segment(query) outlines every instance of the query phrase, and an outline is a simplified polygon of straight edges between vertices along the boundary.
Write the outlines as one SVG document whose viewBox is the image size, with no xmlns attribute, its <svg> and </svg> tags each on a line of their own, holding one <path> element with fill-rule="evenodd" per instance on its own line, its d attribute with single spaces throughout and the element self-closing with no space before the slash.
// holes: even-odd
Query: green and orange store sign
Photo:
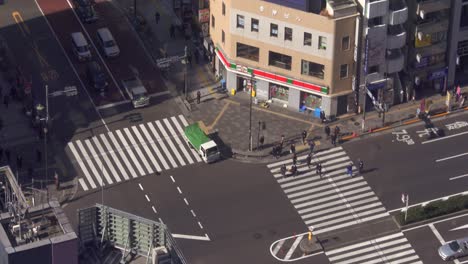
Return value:
<svg viewBox="0 0 468 264">
<path fill-rule="evenodd" d="M 224 65 L 227 68 L 231 71 L 247 74 L 264 78 L 265 79 L 274 81 L 280 83 L 296 86 L 300 88 L 320 93 L 326 95 L 330 92 L 328 87 L 313 84 L 297 80 L 282 76 L 274 73 L 270 73 L 262 70 L 254 69 L 231 62 L 229 62 L 221 51 L 216 46 L 215 51 L 217 55 Z"/>
</svg>

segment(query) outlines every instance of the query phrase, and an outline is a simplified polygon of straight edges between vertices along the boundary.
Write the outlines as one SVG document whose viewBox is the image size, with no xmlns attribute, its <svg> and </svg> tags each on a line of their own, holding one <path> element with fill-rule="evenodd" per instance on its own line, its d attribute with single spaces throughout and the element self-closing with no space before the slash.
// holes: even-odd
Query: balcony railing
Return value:
<svg viewBox="0 0 468 264">
<path fill-rule="evenodd" d="M 389 1 L 387 0 L 372 0 L 367 3 L 366 13 L 366 17 L 369 19 L 377 17 L 386 15 L 388 12 L 389 5 Z"/>
<path fill-rule="evenodd" d="M 426 0 L 428 1 L 423 1 L 418 3 L 416 12 L 423 20 L 426 16 L 426 15 L 430 13 L 448 9 L 450 8 L 450 2 L 452 1 L 444 0 Z"/>
<path fill-rule="evenodd" d="M 387 43 L 387 49 L 398 49 L 403 47 L 406 43 L 407 34 L 403 27 L 404 26 L 398 25 L 394 26 L 389 26 L 388 28 Z"/>
<path fill-rule="evenodd" d="M 439 32 L 447 32 L 449 28 L 449 23 L 448 19 L 445 19 L 441 20 L 435 20 L 428 23 L 421 24 L 416 26 L 416 35 L 419 40 L 423 40 L 424 36 Z"/>
<path fill-rule="evenodd" d="M 390 2 L 389 9 L 389 24 L 391 25 L 395 25 L 402 24 L 406 22 L 408 18 L 408 8 L 406 4 L 405 0 L 394 0 Z"/>
<path fill-rule="evenodd" d="M 392 50 L 387 50 L 386 62 L 387 66 L 387 73 L 393 73 L 400 72 L 404 67 L 404 58 L 403 54 L 400 49 L 394 49 Z"/>
</svg>

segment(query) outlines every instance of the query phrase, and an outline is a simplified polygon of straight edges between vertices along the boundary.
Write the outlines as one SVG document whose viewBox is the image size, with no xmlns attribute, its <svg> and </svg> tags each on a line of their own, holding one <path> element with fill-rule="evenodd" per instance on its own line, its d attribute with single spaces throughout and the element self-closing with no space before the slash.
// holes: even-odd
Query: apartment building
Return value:
<svg viewBox="0 0 468 264">
<path fill-rule="evenodd" d="M 405 49 L 407 38 L 407 34 L 404 24 L 408 18 L 408 9 L 405 0 L 358 0 L 358 8 L 361 15 L 358 24 L 359 45 L 357 45 L 356 60 L 358 67 L 355 80 L 356 91 L 356 95 L 361 111 L 365 108 L 368 110 L 375 108 L 379 111 L 384 111 L 394 104 L 404 101 L 407 96 L 407 92 L 400 78 L 400 73 L 405 67 Z"/>
<path fill-rule="evenodd" d="M 242 1 L 230 0 L 210 0 L 210 35 L 213 42 L 213 50 L 216 55 L 214 65 L 216 74 L 225 81 L 228 89 L 235 89 L 240 92 L 253 88 L 258 100 L 271 100 L 295 111 L 311 110 L 316 116 L 322 109 L 328 117 L 347 113 L 353 103 L 352 82 L 355 68 L 354 56 L 356 29 L 356 22 L 358 15 L 356 3 L 352 0 L 267 0 L 263 1 L 257 0 Z"/>
<path fill-rule="evenodd" d="M 465 86 L 468 82 L 468 0 L 452 0 L 450 31 L 450 35 L 448 43 L 448 83 L 449 87 L 460 84 Z"/>
<path fill-rule="evenodd" d="M 406 75 L 408 78 L 408 85 L 409 89 L 414 90 L 417 97 L 420 97 L 443 91 L 449 84 L 447 83 L 448 69 L 448 44 L 451 8 L 451 0 L 440 1 L 440 0 L 415 0 L 408 1 L 409 15 L 407 23 L 408 39 L 408 47 L 406 71 Z"/>
</svg>

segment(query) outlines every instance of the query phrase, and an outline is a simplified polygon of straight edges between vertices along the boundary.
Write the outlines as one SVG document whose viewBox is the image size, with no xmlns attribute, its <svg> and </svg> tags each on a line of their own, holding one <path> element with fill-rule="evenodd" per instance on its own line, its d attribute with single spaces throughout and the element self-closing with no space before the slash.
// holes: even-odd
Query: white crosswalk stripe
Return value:
<svg viewBox="0 0 468 264">
<path fill-rule="evenodd" d="M 191 164 L 202 161 L 197 152 L 189 147 L 183 136 L 183 128 L 189 124 L 181 114 L 179 118 L 175 117 L 165 118 L 161 121 L 157 120 L 110 132 L 82 140 L 76 140 L 68 143 L 69 152 L 78 174 L 78 183 L 84 191 L 92 190 L 101 185 L 109 185 L 141 176 L 152 175 L 157 172 Z"/>
<path fill-rule="evenodd" d="M 403 233 L 399 232 L 394 234 L 376 238 L 362 242 L 332 250 L 326 251 L 325 252 L 331 263 L 338 264 L 350 264 L 357 263 L 361 264 L 368 263 L 366 264 L 381 263 L 393 263 L 397 264 L 404 263 L 422 263 Z"/>
<path fill-rule="evenodd" d="M 301 217 L 306 225 L 314 230 L 314 234 L 318 234 L 389 216 L 385 208 L 371 189 L 363 177 L 357 174 L 357 169 L 353 166 L 353 177 L 348 176 L 346 167 L 353 162 L 341 147 L 337 147 L 314 154 L 310 168 L 306 163 L 306 155 L 297 158 L 297 168 L 299 173 L 294 176 L 288 176 L 284 177 L 281 173 L 281 166 L 284 165 L 289 169 L 292 165 L 292 159 L 281 161 L 267 165 L 274 177 Z M 322 175 L 316 174 L 316 166 L 319 162 L 322 166 Z"/>
</svg>

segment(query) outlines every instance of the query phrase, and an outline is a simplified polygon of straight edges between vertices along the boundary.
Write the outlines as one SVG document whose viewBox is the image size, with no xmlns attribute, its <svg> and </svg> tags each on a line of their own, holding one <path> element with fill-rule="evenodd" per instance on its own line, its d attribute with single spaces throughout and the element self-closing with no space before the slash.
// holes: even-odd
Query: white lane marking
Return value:
<svg viewBox="0 0 468 264">
<path fill-rule="evenodd" d="M 126 168 L 128 168 L 130 173 L 133 178 L 138 176 L 135 170 L 134 169 L 123 151 L 124 148 L 120 146 L 119 142 L 113 134 L 112 132 L 109 132 L 108 135 L 114 146 L 116 151 L 118 152 L 124 163 Z M 102 134 L 101 136 L 103 139 L 104 143 L 108 143 L 104 136 Z M 119 162 L 119 168 L 121 171 L 125 171 Z M 124 177 L 128 181 L 129 177 L 125 172 Z M 112 149 L 109 143 L 109 149 Z M 116 159 L 117 161 L 117 157 L 115 157 Z"/>
<path fill-rule="evenodd" d="M 132 134 L 129 129 L 130 128 L 125 128 L 123 129 L 127 136 L 131 144 L 130 148 L 133 148 L 136 152 L 146 169 L 149 175 L 150 174 L 154 173 L 154 172 L 148 162 L 139 145 L 135 140 Z M 146 175 L 145 173 L 142 175 Z"/>
<path fill-rule="evenodd" d="M 104 165 L 102 161 L 99 157 L 95 151 L 93 146 L 90 141 L 91 140 L 86 139 L 84 142 L 90 151 L 92 159 L 96 160 L 97 161 L 98 169 L 100 169 L 100 171 L 104 176 L 106 179 L 108 184 L 112 184 L 113 182 Z M 93 160 L 89 161 L 92 162 L 92 161 Z"/>
<path fill-rule="evenodd" d="M 424 144 L 435 142 L 437 141 L 446 139 L 454 137 L 459 136 L 466 134 L 468 134 L 468 131 L 464 131 L 466 132 L 463 132 L 451 135 L 438 138 L 437 138 L 430 140 L 428 140 L 421 143 Z"/>
<path fill-rule="evenodd" d="M 356 221 L 347 222 L 345 223 L 329 227 L 314 231 L 315 234 L 318 234 L 335 230 L 353 225 L 360 223 L 361 223 L 388 216 L 389 214 L 386 212 L 384 213 L 360 219 Z"/>
<path fill-rule="evenodd" d="M 175 180 L 173 176 L 171 175 L 170 177 L 173 182 L 174 184 L 175 182 Z"/>
<path fill-rule="evenodd" d="M 278 252 L 282 246 L 284 244 L 285 240 L 281 240 L 281 242 L 280 240 L 272 251 L 273 254 L 276 255 L 277 255 Z"/>
<path fill-rule="evenodd" d="M 87 164 L 91 169 L 92 172 L 97 179 L 98 184 L 100 184 L 100 186 L 103 186 L 103 181 L 96 169 L 94 165 L 86 150 L 80 140 L 75 141 L 75 142 L 83 155 Z"/>
<path fill-rule="evenodd" d="M 441 244 L 444 244 L 445 242 L 445 241 L 441 235 L 432 223 L 427 225 L 429 226 L 429 227 Z"/>
<path fill-rule="evenodd" d="M 129 100 L 123 100 L 115 103 L 111 103 L 99 106 L 98 108 L 97 106 L 97 109 L 102 110 L 109 108 L 110 108 L 121 105 L 126 104 L 132 102 Z"/>
<path fill-rule="evenodd" d="M 338 151 L 342 150 L 342 146 L 338 147 L 323 151 L 317 153 L 313 156 L 314 158 L 317 157 L 323 156 L 323 155 Z M 285 160 L 270 164 L 267 165 L 268 168 L 271 168 L 279 166 L 283 164 L 291 163 L 292 161 L 292 159 L 288 159 L 286 160 Z M 304 155 L 299 157 L 298 156 L 298 160 L 303 159 L 308 155 Z"/>
<path fill-rule="evenodd" d="M 106 62 L 101 55 L 99 51 L 99 50 L 94 43 L 94 41 L 88 33 L 87 31 L 76 12 L 69 0 L 66 0 L 70 7 L 76 19 L 79 23 L 83 31 L 86 35 L 89 41 L 94 48 L 94 50 L 100 59 L 101 63 L 103 64 L 112 80 L 114 84 L 118 90 L 121 96 L 124 101 L 126 99 L 120 87 L 106 63 Z"/>
<path fill-rule="evenodd" d="M 152 208 L 153 212 L 157 214 L 157 211 L 153 205 Z"/>
<path fill-rule="evenodd" d="M 207 241 L 211 241 L 206 233 L 205 236 L 196 236 L 190 235 L 176 234 L 172 234 L 172 237 L 176 238 L 187 239 L 196 240 Z"/>
<path fill-rule="evenodd" d="M 290 237 L 282 238 L 273 242 L 270 246 L 270 254 L 276 259 L 280 261 L 284 261 L 284 259 L 281 259 L 276 256 L 276 254 L 273 254 L 273 246 L 280 242 L 281 241 L 286 241 L 292 238 L 294 238 L 298 236 L 301 236 L 308 235 L 309 232 L 308 232 L 300 234 L 291 236 Z M 288 260 L 290 261 L 295 261 L 306 258 L 321 254 L 324 254 L 324 251 L 321 251 L 316 253 L 308 255 L 304 255 L 300 257 L 293 259 Z"/>
<path fill-rule="evenodd" d="M 156 143 L 151 137 L 147 129 L 144 124 L 140 124 L 140 128 L 143 132 L 144 135 L 148 141 L 149 142 L 151 142 L 151 144 L 150 144 L 152 148 L 156 154 L 159 160 L 162 164 L 163 166 L 166 170 L 170 169 L 170 168 L 164 157 L 160 151 Z"/>
<path fill-rule="evenodd" d="M 297 209 L 314 204 L 316 203 L 314 199 L 315 198 L 320 197 L 331 194 L 335 194 L 336 193 L 334 189 L 331 189 L 331 190 L 324 192 L 305 196 L 297 199 L 291 200 L 293 204 Z M 368 185 L 359 189 L 357 189 L 342 193 L 344 196 L 351 194 L 360 193 L 366 191 L 371 191 L 371 189 Z M 349 189 L 351 189 L 367 184 L 359 183 L 353 185 L 342 187 L 341 190 L 342 191 Z M 331 198 L 324 197 L 322 201 L 330 200 Z"/>
<path fill-rule="evenodd" d="M 173 152 L 181 165 L 183 166 L 187 165 L 186 164 L 184 160 L 181 156 L 177 149 L 173 143 L 170 137 L 165 130 L 162 124 L 159 120 L 155 121 L 155 122 L 159 130 L 162 134 L 164 138 L 167 142 Z"/>
<path fill-rule="evenodd" d="M 187 151 L 186 149 L 186 145 L 183 143 L 182 142 L 179 137 L 180 134 L 176 132 L 173 128 L 171 124 L 167 118 L 164 118 L 163 121 L 171 134 L 175 136 L 172 138 L 174 138 L 179 147 L 182 151 L 189 164 L 193 164 L 194 162 L 191 156 Z"/>
<path fill-rule="evenodd" d="M 196 218 L 196 215 L 194 211 L 192 209 L 191 212 L 194 218 L 195 216 Z"/>
<path fill-rule="evenodd" d="M 183 136 L 184 140 L 182 141 L 184 141 L 186 145 L 190 150 L 197 161 L 197 162 L 201 162 L 202 160 L 199 155 L 189 144 L 185 139 L 185 136 Z M 177 129 L 181 135 L 184 135 L 184 133 L 183 129 L 178 122 L 176 118 L 177 117 L 172 116 L 171 118 Z M 182 121 L 184 124 L 185 119 L 182 120 L 181 115 L 179 115 L 179 117 Z M 186 126 L 185 123 L 184 126 Z"/>
<path fill-rule="evenodd" d="M 377 238 L 355 244 L 332 250 L 326 252 L 327 255 L 331 255 L 346 251 L 369 245 L 371 245 L 374 243 L 386 241 L 391 239 L 398 238 L 402 237 L 404 235 L 400 232 L 393 234 L 382 237 Z"/>
<path fill-rule="evenodd" d="M 96 183 L 95 185 L 94 181 L 86 167 L 80 157 L 76 149 L 73 144 L 73 143 L 69 142 L 68 145 L 79 166 L 83 172 L 86 178 L 91 186 L 92 189 L 96 188 Z"/>
<path fill-rule="evenodd" d="M 146 174 L 145 173 L 143 169 L 137 159 L 132 150 L 132 148 L 127 142 L 125 138 L 120 130 L 116 130 L 118 131 L 115 131 L 121 142 L 123 146 L 124 147 L 120 150 L 124 153 L 127 153 L 130 157 L 133 163 L 136 167 L 141 176 L 143 176 Z M 138 177 L 138 175 L 134 174 L 133 177 Z"/>
<path fill-rule="evenodd" d="M 93 106 L 100 119 L 107 131 L 108 132 L 110 131 L 99 110 L 93 100 L 85 85 L 72 62 L 65 50 L 65 49 L 59 40 L 59 39 L 46 16 L 37 1 L 38 0 L 34 0 L 36 4 L 51 32 L 58 44 L 66 58 L 74 73 L 81 85 L 82 90 L 84 90 L 87 95 L 89 100 Z"/>
<path fill-rule="evenodd" d="M 284 260 L 289 260 L 296 249 L 300 242 L 303 238 L 303 236 L 298 236 L 293 243 L 291 247 L 284 258 Z"/>
<path fill-rule="evenodd" d="M 453 180 L 461 178 L 466 177 L 468 176 L 468 174 L 464 174 L 459 176 L 449 178 L 449 180 Z"/>
<path fill-rule="evenodd" d="M 149 203 L 150 201 L 150 197 L 149 199 L 148 195 L 145 194 L 145 198 L 146 198 Z"/>
<path fill-rule="evenodd" d="M 457 154 L 459 155 L 450 156 L 445 158 L 437 159 L 436 162 L 439 162 L 447 160 L 452 159 L 463 156 L 468 155 L 468 151 L 467 153 Z"/>
<path fill-rule="evenodd" d="M 138 184 L 142 192 L 143 190 L 144 192 L 143 185 L 142 187 L 141 183 Z"/>
<path fill-rule="evenodd" d="M 198 221 L 198 224 L 201 229 L 203 229 L 203 227 L 200 221 Z"/>
<path fill-rule="evenodd" d="M 86 191 L 89 189 L 86 184 L 84 180 L 82 179 L 84 178 L 79 178 L 79 180 L 78 180 L 83 190 Z"/>
<path fill-rule="evenodd" d="M 189 204 L 186 198 L 184 198 L 184 203 L 185 201 L 186 205 L 190 205 Z"/>
<path fill-rule="evenodd" d="M 177 189 L 180 194 L 182 194 L 182 193 L 181 189 L 177 186 Z"/>
<path fill-rule="evenodd" d="M 160 136 L 155 128 L 152 123 L 147 123 L 148 127 L 149 127 L 151 132 L 155 135 L 157 142 L 159 142 L 162 149 L 165 154 L 169 160 L 173 168 L 177 168 L 178 166 L 171 154 L 167 148 L 164 141 L 165 141 L 164 139 L 160 137 Z"/>
<path fill-rule="evenodd" d="M 99 141 L 97 137 L 98 136 L 96 136 L 92 138 L 92 139 L 94 143 L 97 147 L 100 154 L 103 158 L 105 162 L 105 163 L 109 168 L 111 171 L 111 173 L 114 177 L 117 182 L 120 182 L 121 180 L 118 174 L 108 156 L 107 153 L 102 146 Z"/>
<path fill-rule="evenodd" d="M 310 217 L 328 213 L 339 210 L 346 209 L 347 205 L 343 204 L 339 206 L 334 206 L 324 210 L 322 209 L 328 207 L 326 206 L 316 206 L 312 208 L 308 208 L 300 210 L 298 210 L 298 213 L 302 215 L 311 211 L 315 211 L 317 212 L 307 214 L 307 216 L 311 216 Z M 348 198 L 348 202 L 349 201 L 357 200 L 359 201 L 350 203 L 351 206 L 356 206 L 365 203 L 376 201 L 380 203 L 381 204 L 378 200 L 378 199 L 374 194 L 373 192 L 368 192 L 363 194 L 354 196 Z M 359 200 L 359 199 L 367 197 L 367 195 L 371 197 L 363 200 Z M 316 210 L 319 209 L 321 210 Z"/>
<path fill-rule="evenodd" d="M 161 172 L 162 170 L 148 146 L 148 145 L 147 141 L 146 143 L 142 136 L 138 130 L 137 126 L 132 126 L 132 129 L 138 140 L 141 144 L 145 152 L 156 169 L 156 171 Z M 151 166 L 148 167 L 153 171 L 151 168 Z"/>
</svg>

